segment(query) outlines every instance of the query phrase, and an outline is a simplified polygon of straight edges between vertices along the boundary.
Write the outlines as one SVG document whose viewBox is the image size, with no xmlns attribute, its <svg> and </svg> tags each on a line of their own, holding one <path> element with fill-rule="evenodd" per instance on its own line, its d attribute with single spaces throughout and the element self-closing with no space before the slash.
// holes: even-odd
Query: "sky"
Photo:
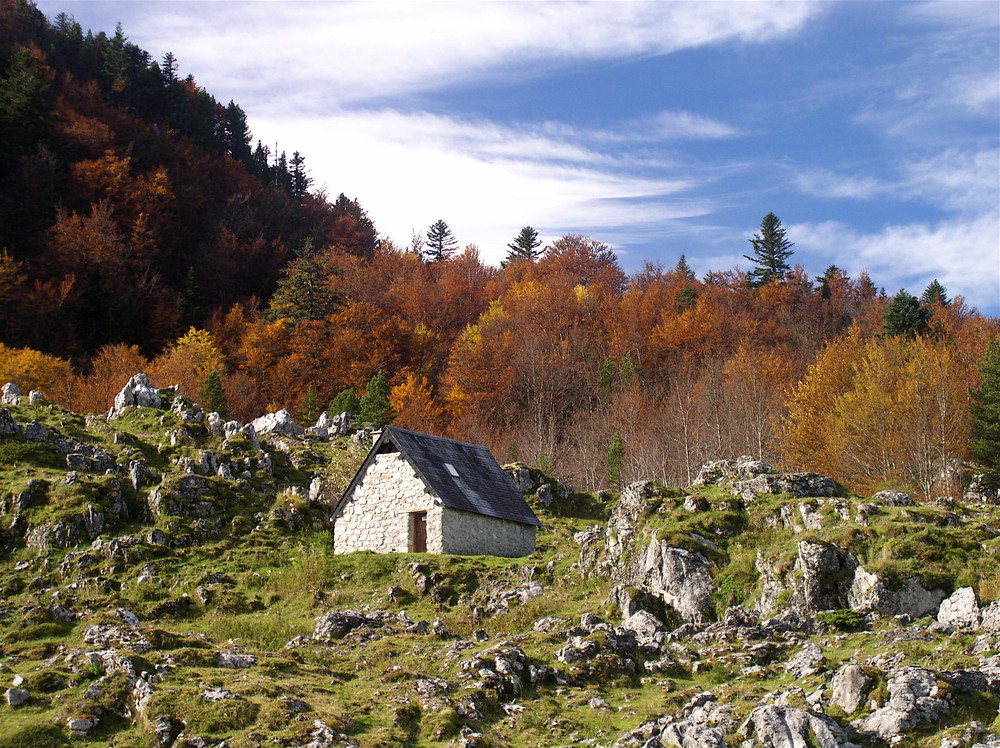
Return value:
<svg viewBox="0 0 1000 748">
<path fill-rule="evenodd" d="M 672 267 L 682 253 L 697 272 L 750 267 L 751 239 L 768 211 L 777 214 L 794 246 L 791 261 L 816 276 L 833 264 L 855 275 L 864 270 L 891 295 L 902 287 L 917 295 L 935 278 L 984 314 L 1000 315 L 1000 3 L 992 0 L 930 2 L 801 0 L 610 2 L 437 2 L 246 0 L 35 0 L 49 18 L 63 11 L 91 30 L 112 32 L 119 21 L 128 39 L 159 59 L 172 51 L 182 76 L 190 75 L 224 105 L 234 99 L 245 111 L 256 141 L 303 155 L 314 189 L 356 198 L 382 235 L 403 247 L 438 218 L 446 221 L 461 245 L 476 244 L 486 262 L 499 263 L 522 226 L 532 225 L 546 242 L 572 232 L 612 245 L 629 273 L 649 261 Z"/>
</svg>

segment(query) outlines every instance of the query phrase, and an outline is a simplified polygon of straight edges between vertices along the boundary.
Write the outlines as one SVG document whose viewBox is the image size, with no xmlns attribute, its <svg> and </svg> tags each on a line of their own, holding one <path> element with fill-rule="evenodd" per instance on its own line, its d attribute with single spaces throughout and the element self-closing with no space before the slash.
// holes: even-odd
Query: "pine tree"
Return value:
<svg viewBox="0 0 1000 748">
<path fill-rule="evenodd" d="M 975 462 L 985 470 L 985 482 L 990 489 L 1000 487 L 1000 339 L 995 339 L 989 345 L 984 359 L 978 366 L 980 377 L 980 386 L 970 391 L 971 437 L 970 454 Z"/>
<path fill-rule="evenodd" d="M 696 275 L 690 266 L 686 258 L 685 254 L 682 253 L 679 258 L 678 261 L 673 270 L 678 276 L 685 279 L 685 280 L 692 281 L 696 280 Z"/>
<path fill-rule="evenodd" d="M 336 301 L 336 296 L 327 283 L 330 273 L 319 260 L 311 239 L 306 239 L 303 245 L 296 253 L 297 257 L 284 269 L 283 276 L 278 283 L 278 287 L 270 302 L 267 315 L 271 320 L 286 319 L 296 323 L 305 320 L 322 320 L 332 312 Z"/>
<path fill-rule="evenodd" d="M 619 365 L 618 377 L 622 386 L 628 386 L 635 378 L 638 373 L 638 367 L 632 355 L 632 351 L 626 351 Z"/>
<path fill-rule="evenodd" d="M 390 422 L 393 416 L 389 400 L 390 388 L 384 372 L 380 369 L 371 379 L 368 383 L 365 395 L 360 398 L 358 416 L 359 420 L 364 423 L 371 423 L 377 426 L 382 426 Z"/>
<path fill-rule="evenodd" d="M 331 401 L 327 409 L 330 414 L 334 415 L 338 415 L 345 412 L 351 415 L 357 414 L 360 407 L 359 401 L 353 389 L 344 389 Z"/>
<path fill-rule="evenodd" d="M 304 198 L 312 181 L 307 175 L 304 165 L 305 160 L 299 151 L 295 151 L 291 160 L 289 173 L 290 181 L 290 191 L 293 198 L 299 202 Z"/>
<path fill-rule="evenodd" d="M 932 311 L 925 306 L 914 296 L 905 291 L 901 290 L 892 298 L 886 307 L 883 319 L 883 334 L 887 336 L 903 336 L 911 338 L 927 333 L 929 329 L 928 322 Z"/>
<path fill-rule="evenodd" d="M 428 227 L 426 238 L 426 246 L 424 250 L 425 259 L 429 262 L 442 262 L 457 249 L 458 243 L 445 221 L 440 219 Z"/>
<path fill-rule="evenodd" d="M 616 374 L 612 356 L 608 355 L 603 361 L 599 369 L 597 379 L 597 385 L 600 390 L 605 391 L 610 390 L 614 382 Z"/>
<path fill-rule="evenodd" d="M 315 423 L 319 416 L 321 411 L 316 390 L 314 386 L 310 384 L 307 389 L 300 408 L 299 421 L 305 425 L 311 425 Z"/>
<path fill-rule="evenodd" d="M 216 412 L 225 420 L 228 415 L 228 405 L 224 389 L 221 382 L 221 378 L 217 370 L 212 370 L 208 376 L 199 394 L 200 404 L 207 412 Z"/>
<path fill-rule="evenodd" d="M 616 431 L 610 445 L 606 460 L 607 473 L 606 471 L 607 484 L 611 487 L 620 488 L 621 475 L 624 464 L 624 447 L 622 438 L 620 433 Z"/>
<path fill-rule="evenodd" d="M 542 256 L 543 251 L 538 251 L 542 244 L 535 229 L 530 226 L 524 226 L 513 242 L 507 245 L 509 249 L 507 256 L 501 263 L 502 268 L 515 261 L 522 260 L 534 262 Z"/>
<path fill-rule="evenodd" d="M 753 255 L 744 255 L 745 258 L 754 262 L 756 266 L 748 276 L 753 287 L 760 287 L 772 282 L 783 282 L 790 268 L 787 260 L 793 254 L 791 248 L 794 244 L 787 240 L 781 222 L 773 212 L 769 212 L 762 220 L 760 232 L 750 239 L 753 249 Z"/>
<path fill-rule="evenodd" d="M 935 278 L 926 288 L 921 296 L 921 300 L 924 305 L 930 306 L 936 303 L 943 307 L 948 307 L 951 303 L 947 296 L 946 288 Z"/>
</svg>

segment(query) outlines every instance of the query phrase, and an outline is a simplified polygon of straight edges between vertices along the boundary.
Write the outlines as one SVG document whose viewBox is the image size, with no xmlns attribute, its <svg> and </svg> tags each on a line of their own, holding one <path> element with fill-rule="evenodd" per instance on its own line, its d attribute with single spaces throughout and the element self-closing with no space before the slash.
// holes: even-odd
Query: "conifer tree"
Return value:
<svg viewBox="0 0 1000 748">
<path fill-rule="evenodd" d="M 390 388 L 384 372 L 380 369 L 371 379 L 368 383 L 365 395 L 360 398 L 358 416 L 360 421 L 364 423 L 371 423 L 377 426 L 382 426 L 390 422 L 393 416 L 390 404 Z"/>
<path fill-rule="evenodd" d="M 749 278 L 752 285 L 758 288 L 772 282 L 783 282 L 790 268 L 787 260 L 793 254 L 791 250 L 793 243 L 787 240 L 780 220 L 772 211 L 762 219 L 760 232 L 750 239 L 753 249 L 753 255 L 744 255 L 745 258 L 754 262 L 756 266 L 750 273 Z"/>
<path fill-rule="evenodd" d="M 335 396 L 328 406 L 328 412 L 333 415 L 338 415 L 345 412 L 351 415 L 357 414 L 360 407 L 359 401 L 353 389 L 348 388 L 343 390 Z"/>
<path fill-rule="evenodd" d="M 267 316 L 273 320 L 286 319 L 296 323 L 305 320 L 321 320 L 327 317 L 333 310 L 336 298 L 327 281 L 330 274 L 320 261 L 311 239 L 306 239 L 302 247 L 296 251 L 296 257 L 284 270 L 276 291 L 270 302 Z"/>
<path fill-rule="evenodd" d="M 947 307 L 951 304 L 947 296 L 946 288 L 935 278 L 926 288 L 921 297 L 922 303 L 928 306 L 936 303 L 943 307 Z"/>
<path fill-rule="evenodd" d="M 1000 339 L 995 339 L 989 345 L 984 359 L 978 366 L 980 377 L 980 386 L 970 391 L 970 406 L 972 438 L 970 453 L 972 457 L 985 471 L 986 486 L 993 488 L 1000 488 Z"/>
<path fill-rule="evenodd" d="M 199 394 L 200 403 L 207 412 L 216 412 L 225 420 L 228 416 L 228 405 L 225 393 L 221 382 L 221 378 L 217 370 L 212 370 L 207 378 L 204 385 Z"/>
<path fill-rule="evenodd" d="M 932 311 L 922 304 L 919 299 L 900 288 L 901 290 L 892 298 L 886 307 L 883 320 L 883 334 L 890 336 L 903 336 L 911 338 L 928 332 L 928 322 Z"/>
<path fill-rule="evenodd" d="M 315 423 L 319 416 L 321 411 L 316 390 L 314 386 L 310 384 L 307 389 L 300 408 L 299 419 L 304 425 L 311 425 Z"/>
<path fill-rule="evenodd" d="M 522 260 L 534 262 L 542 256 L 543 252 L 538 250 L 542 243 L 536 230 L 530 226 L 524 226 L 513 242 L 507 245 L 509 249 L 507 256 L 501 264 L 502 268 L 515 261 Z"/>
<path fill-rule="evenodd" d="M 424 252 L 425 259 L 429 262 L 442 262 L 457 249 L 458 244 L 456 239 L 445 221 L 440 219 L 428 227 Z"/>
<path fill-rule="evenodd" d="M 690 281 L 696 280 L 696 275 L 690 266 L 686 258 L 685 254 L 682 253 L 679 258 L 677 263 L 674 268 L 674 272 L 683 279 Z"/>
</svg>

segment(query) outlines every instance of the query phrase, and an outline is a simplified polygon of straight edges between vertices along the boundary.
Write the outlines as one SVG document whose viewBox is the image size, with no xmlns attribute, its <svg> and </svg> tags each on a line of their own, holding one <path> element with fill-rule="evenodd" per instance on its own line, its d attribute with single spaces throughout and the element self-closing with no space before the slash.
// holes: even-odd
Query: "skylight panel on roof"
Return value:
<svg viewBox="0 0 1000 748">
<path fill-rule="evenodd" d="M 459 473 L 453 465 L 449 463 L 444 463 L 444 466 L 453 477 L 459 477 Z"/>
</svg>

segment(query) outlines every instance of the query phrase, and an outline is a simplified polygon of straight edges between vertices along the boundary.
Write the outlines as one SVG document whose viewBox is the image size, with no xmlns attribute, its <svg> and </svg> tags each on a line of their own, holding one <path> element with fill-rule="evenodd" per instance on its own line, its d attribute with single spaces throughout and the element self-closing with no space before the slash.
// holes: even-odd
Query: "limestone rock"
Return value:
<svg viewBox="0 0 1000 748">
<path fill-rule="evenodd" d="M 19 435 L 23 432 L 21 426 L 16 422 L 8 409 L 4 408 L 0 408 L 0 435 Z"/>
<path fill-rule="evenodd" d="M 353 421 L 349 413 L 343 413 L 331 416 L 326 410 L 319 417 L 315 425 L 305 431 L 325 439 L 344 436 L 348 433 Z"/>
<path fill-rule="evenodd" d="M 29 404 L 34 405 L 43 403 L 47 400 L 44 395 L 41 391 L 35 390 L 29 390 Z"/>
<path fill-rule="evenodd" d="M 7 704 L 12 707 L 20 706 L 26 703 L 31 699 L 31 695 L 29 691 L 25 689 L 15 688 L 10 688 L 5 691 L 5 699 Z"/>
<path fill-rule="evenodd" d="M 107 414 L 107 420 L 113 420 L 120 417 L 128 407 L 139 407 L 162 408 L 162 399 L 158 390 L 151 385 L 145 372 L 134 375 L 116 396 L 112 407 Z"/>
<path fill-rule="evenodd" d="M 258 663 L 257 659 L 254 655 L 231 651 L 219 651 L 216 656 L 216 663 L 218 667 L 230 669 L 240 669 L 252 667 Z"/>
<path fill-rule="evenodd" d="M 862 613 L 879 612 L 885 615 L 906 615 L 912 618 L 918 618 L 935 610 L 946 596 L 944 592 L 938 589 L 928 590 L 922 586 L 918 577 L 914 577 L 904 580 L 900 589 L 891 591 L 878 574 L 870 573 L 860 566 L 855 573 L 847 598 L 848 605 L 851 609 Z"/>
<path fill-rule="evenodd" d="M 981 610 L 981 625 L 983 629 L 1000 634 L 1000 601 L 994 601 Z"/>
<path fill-rule="evenodd" d="M 937 619 L 940 623 L 959 629 L 978 629 L 981 624 L 981 615 L 975 592 L 971 587 L 965 587 L 956 590 L 953 594 L 942 602 L 938 610 Z"/>
<path fill-rule="evenodd" d="M 823 651 L 817 644 L 809 642 L 805 644 L 800 651 L 785 664 L 785 671 L 797 679 L 803 678 L 820 671 L 823 658 Z"/>
<path fill-rule="evenodd" d="M 713 587 L 707 559 L 701 554 L 684 549 L 671 547 L 664 542 L 653 538 L 637 564 L 636 585 L 648 590 L 673 607 L 684 621 L 700 624 L 706 622 L 711 614 L 711 595 Z"/>
<path fill-rule="evenodd" d="M 744 732 L 753 736 L 754 744 L 771 748 L 841 748 L 836 735 L 840 730 L 832 720 L 794 707 L 769 704 L 755 708 L 742 728 Z"/>
<path fill-rule="evenodd" d="M 842 666 L 834 676 L 831 683 L 832 691 L 830 702 L 839 707 L 848 715 L 852 714 L 863 705 L 873 682 L 859 665 L 853 663 Z"/>
<path fill-rule="evenodd" d="M 904 667 L 892 672 L 888 682 L 889 699 L 885 706 L 875 710 L 869 716 L 851 723 L 862 734 L 876 737 L 891 743 L 897 743 L 905 737 L 905 733 L 921 722 L 933 722 L 950 709 L 949 701 L 941 697 L 934 673 L 920 667 Z"/>
<path fill-rule="evenodd" d="M 18 405 L 20 400 L 20 391 L 18 385 L 9 381 L 0 388 L 0 402 L 9 405 Z"/>
<path fill-rule="evenodd" d="M 732 487 L 732 492 L 747 501 L 751 501 L 761 495 L 786 493 L 798 498 L 833 496 L 836 492 L 836 483 L 832 478 L 814 473 L 805 472 L 785 474 L 763 474 L 751 479 L 735 482 Z"/>
<path fill-rule="evenodd" d="M 267 414 L 252 421 L 252 425 L 257 435 L 285 436 L 290 437 L 302 437 L 305 433 L 305 429 L 296 423 L 287 409 L 282 409 L 276 412 Z"/>
<path fill-rule="evenodd" d="M 898 491 L 884 490 L 871 495 L 870 500 L 874 503 L 880 505 L 901 507 L 912 506 L 916 505 L 914 501 L 907 493 Z"/>
</svg>

